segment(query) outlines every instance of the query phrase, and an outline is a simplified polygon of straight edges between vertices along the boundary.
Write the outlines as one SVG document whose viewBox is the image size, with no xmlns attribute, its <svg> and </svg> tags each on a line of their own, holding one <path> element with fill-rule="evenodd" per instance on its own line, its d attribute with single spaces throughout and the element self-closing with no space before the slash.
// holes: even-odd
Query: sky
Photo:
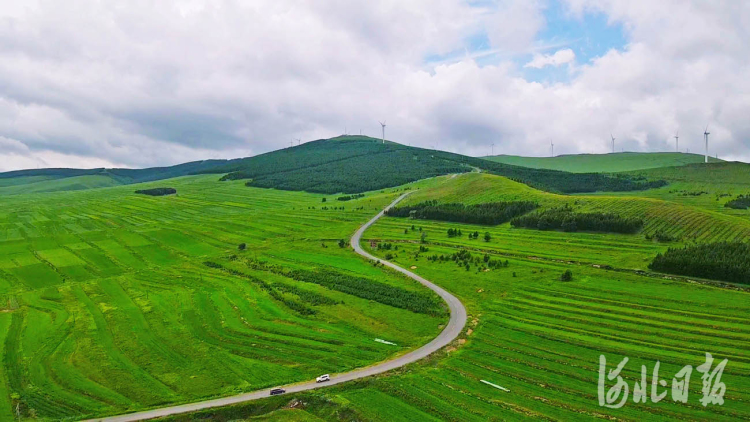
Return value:
<svg viewBox="0 0 750 422">
<path fill-rule="evenodd" d="M 611 152 L 611 135 L 616 138 L 616 151 L 675 151 L 675 133 L 679 133 L 679 150 L 703 153 L 703 130 L 708 124 L 710 155 L 729 160 L 750 161 L 750 29 L 750 2 L 731 0 L 379 0 L 257 0 L 109 1 L 0 0 L 0 171 L 49 167 L 150 167 L 213 158 L 237 158 L 286 147 L 294 137 L 306 142 L 347 133 L 380 136 L 380 121 L 386 120 L 386 138 L 400 143 L 472 155 L 509 154 L 548 156 L 553 142 L 555 154 Z"/>
</svg>

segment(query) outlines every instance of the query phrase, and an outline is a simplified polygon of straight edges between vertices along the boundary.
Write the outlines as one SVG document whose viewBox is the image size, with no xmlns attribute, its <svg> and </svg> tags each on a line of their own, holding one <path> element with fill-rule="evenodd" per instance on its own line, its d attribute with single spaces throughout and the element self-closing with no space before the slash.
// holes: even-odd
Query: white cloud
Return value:
<svg viewBox="0 0 750 422">
<path fill-rule="evenodd" d="M 28 166 L 56 152 L 55 165 L 79 166 L 102 165 L 153 166 L 206 158 L 250 155 L 282 147 L 293 137 L 308 140 L 341 134 L 346 126 L 351 133 L 379 134 L 378 120 L 388 119 L 388 138 L 413 145 L 433 146 L 469 154 L 487 154 L 491 143 L 502 153 L 545 154 L 552 139 L 560 153 L 608 151 L 610 131 L 626 149 L 669 150 L 675 130 L 680 129 L 680 144 L 698 151 L 705 122 L 712 122 L 712 151 L 728 157 L 750 159 L 750 43 L 745 21 L 750 21 L 750 2 L 566 0 L 575 17 L 589 12 L 604 13 L 612 25 L 622 25 L 628 39 L 627 49 L 615 50 L 578 67 L 566 83 L 542 84 L 525 80 L 513 58 L 548 40 L 536 39 L 545 26 L 543 1 L 500 0 L 477 7 L 458 0 L 430 0 L 367 2 L 257 0 L 249 2 L 195 0 L 190 2 L 75 1 L 71 4 L 48 0 L 24 3 L 0 0 L 0 136 L 14 140 L 13 153 L 28 160 L 12 159 L 0 142 L 0 169 Z M 501 59 L 491 66 L 479 66 L 470 54 L 458 62 L 425 68 L 425 58 L 470 47 L 467 40 L 485 31 L 489 50 L 500 52 Z M 535 57 L 528 67 L 572 63 L 575 59 L 572 49 Z"/>
<path fill-rule="evenodd" d="M 572 49 L 567 49 L 557 50 L 554 54 L 535 54 L 532 59 L 532 60 L 525 64 L 523 68 L 533 68 L 540 69 L 549 66 L 559 67 L 564 64 L 574 63 L 575 59 L 575 54 Z"/>
</svg>

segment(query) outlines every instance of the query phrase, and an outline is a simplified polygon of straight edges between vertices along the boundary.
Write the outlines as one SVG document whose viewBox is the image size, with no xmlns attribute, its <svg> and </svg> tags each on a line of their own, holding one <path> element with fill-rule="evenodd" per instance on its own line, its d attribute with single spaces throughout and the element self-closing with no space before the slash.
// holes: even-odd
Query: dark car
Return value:
<svg viewBox="0 0 750 422">
<path fill-rule="evenodd" d="M 282 394 L 286 392 L 284 389 L 280 388 L 275 388 L 277 389 L 273 389 L 270 391 L 270 395 L 277 395 Z"/>
</svg>

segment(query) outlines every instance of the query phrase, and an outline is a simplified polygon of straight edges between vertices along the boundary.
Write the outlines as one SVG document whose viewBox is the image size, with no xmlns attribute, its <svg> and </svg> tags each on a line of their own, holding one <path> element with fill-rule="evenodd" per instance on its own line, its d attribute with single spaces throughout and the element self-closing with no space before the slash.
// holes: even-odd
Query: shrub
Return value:
<svg viewBox="0 0 750 422">
<path fill-rule="evenodd" d="M 152 196 L 162 196 L 169 195 L 177 193 L 176 189 L 172 188 L 151 188 L 153 189 L 136 190 L 135 193 L 140 194 Z"/>
<path fill-rule="evenodd" d="M 561 281 L 572 281 L 573 277 L 573 275 L 572 273 L 569 269 L 562 273 L 560 280 L 561 278 Z"/>
<path fill-rule="evenodd" d="M 246 248 L 246 243 L 241 243 L 238 245 L 238 249 L 241 250 L 245 250 Z"/>
</svg>

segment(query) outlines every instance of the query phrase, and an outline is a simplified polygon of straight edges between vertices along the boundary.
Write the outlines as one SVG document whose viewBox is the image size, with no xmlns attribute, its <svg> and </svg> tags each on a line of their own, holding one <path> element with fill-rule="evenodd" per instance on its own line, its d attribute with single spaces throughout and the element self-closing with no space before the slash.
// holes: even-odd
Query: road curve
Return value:
<svg viewBox="0 0 750 422">
<path fill-rule="evenodd" d="M 439 295 L 448 305 L 450 312 L 450 320 L 441 333 L 426 345 L 395 359 L 345 373 L 332 376 L 329 382 L 319 384 L 312 381 L 285 386 L 286 394 L 322 388 L 382 373 L 395 369 L 422 359 L 452 342 L 460 333 L 465 325 L 467 317 L 465 307 L 457 298 L 445 290 L 425 279 L 388 261 L 380 260 L 362 249 L 360 242 L 363 233 L 384 214 L 386 210 L 394 206 L 411 192 L 407 192 L 396 199 L 386 208 L 357 230 L 351 239 L 351 245 L 357 253 L 371 260 L 378 260 L 383 264 L 417 281 Z M 270 389 L 266 389 L 227 397 L 127 414 L 116 416 L 93 419 L 86 421 L 121 422 L 139 421 L 230 405 L 269 397 Z"/>
</svg>

